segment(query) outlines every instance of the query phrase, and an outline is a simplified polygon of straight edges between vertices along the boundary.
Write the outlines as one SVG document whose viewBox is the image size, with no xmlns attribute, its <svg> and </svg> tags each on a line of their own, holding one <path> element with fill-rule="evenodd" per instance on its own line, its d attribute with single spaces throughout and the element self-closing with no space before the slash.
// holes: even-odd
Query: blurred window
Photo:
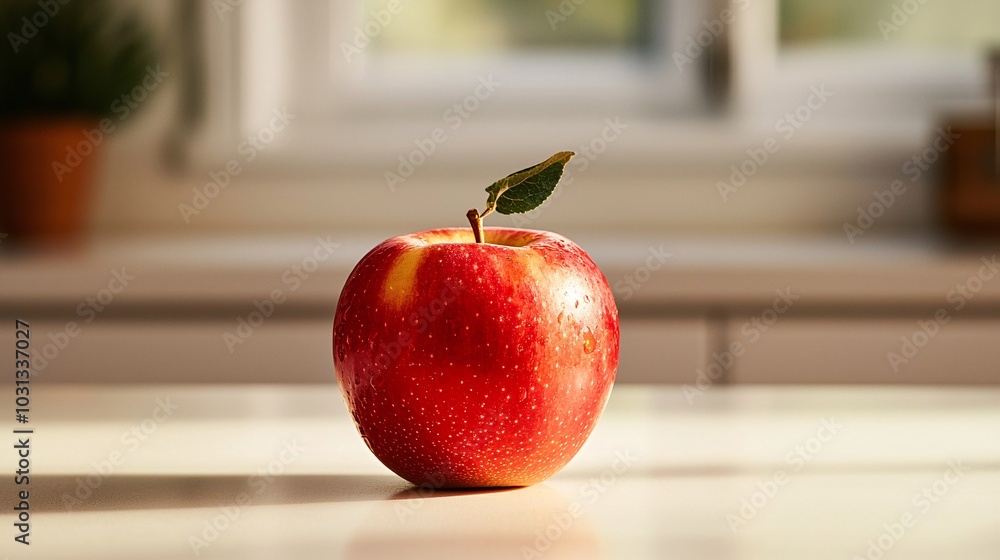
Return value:
<svg viewBox="0 0 1000 560">
<path fill-rule="evenodd" d="M 775 0 L 773 7 L 774 29 L 755 38 L 757 44 L 769 43 L 768 56 L 746 57 L 737 63 L 752 79 L 753 93 L 744 103 L 766 119 L 796 105 L 803 91 L 820 84 L 834 92 L 834 101 L 818 113 L 817 119 L 838 128 L 853 127 L 846 135 L 885 130 L 899 140 L 926 135 L 927 128 L 946 115 L 981 111 L 989 99 L 985 61 L 991 48 L 1000 45 L 1000 3 L 995 0 L 847 0 L 827 1 L 803 0 Z"/>
<path fill-rule="evenodd" d="M 412 115 L 423 107 L 464 98 L 478 78 L 492 76 L 503 85 L 503 94 L 492 99 L 485 111 L 517 116 L 559 113 L 577 115 L 591 111 L 638 111 L 651 107 L 689 107 L 698 102 L 698 72 L 681 73 L 671 58 L 670 36 L 683 29 L 688 36 L 697 33 L 695 16 L 704 10 L 665 0 L 618 0 L 614 1 L 532 0 L 359 0 L 355 3 L 341 1 L 331 3 L 332 21 L 330 32 L 333 45 L 330 62 L 335 90 L 321 100 L 337 113 L 370 117 Z"/>
<path fill-rule="evenodd" d="M 298 161 L 331 163 L 350 152 L 349 162 L 384 161 L 405 146 L 392 145 L 393 138 L 409 139 L 441 125 L 443 113 L 457 104 L 475 107 L 475 116 L 460 123 L 468 145 L 495 145 L 496 127 L 517 122 L 518 130 L 535 139 L 558 130 L 551 122 L 587 128 L 613 117 L 703 113 L 711 101 L 707 71 L 716 48 L 724 48 L 723 26 L 682 66 L 675 57 L 704 33 L 703 22 L 717 18 L 715 3 L 684 0 L 329 0 L 246 0 L 222 12 L 213 8 L 219 4 L 204 0 L 209 61 L 204 70 L 210 97 L 204 116 L 215 121 L 205 128 L 237 139 L 254 133 L 276 108 L 287 106 L 296 117 L 294 129 L 270 153 L 292 154 Z M 376 133 L 389 140 L 368 144 L 357 140 Z"/>
<path fill-rule="evenodd" d="M 783 46 L 793 46 L 893 41 L 900 44 L 916 46 L 961 46 L 981 48 L 1000 45 L 1000 3 L 995 0 L 840 0 L 833 2 L 810 0 L 780 0 L 780 39 Z"/>
<path fill-rule="evenodd" d="M 585 135 L 604 119 L 620 116 L 668 139 L 681 124 L 696 127 L 709 138 L 721 121 L 709 112 L 725 99 L 732 102 L 722 118 L 764 126 L 800 105 L 817 86 L 834 93 L 833 101 L 818 111 L 811 130 L 823 130 L 824 141 L 847 142 L 861 133 L 887 131 L 882 144 L 904 144 L 945 112 L 980 105 L 986 101 L 985 52 L 1000 41 L 1000 2 L 993 0 L 730 0 L 249 0 L 225 3 L 197 0 L 204 6 L 208 51 L 204 146 L 229 145 L 259 130 L 277 108 L 286 107 L 297 117 L 293 130 L 268 152 L 289 163 L 385 163 L 442 124 L 448 109 L 463 103 L 476 108 L 461 122 L 463 143 L 453 143 L 437 158 L 460 162 L 496 149 L 517 150 L 527 143 L 548 144 L 572 134 Z M 497 134 L 517 134 L 518 142 L 496 142 Z M 703 143 L 709 160 L 714 142 Z M 235 6 L 219 13 L 219 4 Z M 826 149 L 818 142 L 817 156 Z"/>
<path fill-rule="evenodd" d="M 373 41 L 372 47 L 381 52 L 439 52 L 460 51 L 465 53 L 499 51 L 522 51 L 560 49 L 634 49 L 642 47 L 645 34 L 644 25 L 649 23 L 643 16 L 650 8 L 651 0 L 623 0 L 587 2 L 522 0 L 421 0 L 420 5 L 406 8 L 412 14 L 388 25 Z M 394 0 L 365 0 L 365 13 L 385 13 Z"/>
<path fill-rule="evenodd" d="M 334 90 L 322 99 L 336 113 L 371 117 L 416 114 L 421 108 L 464 98 L 478 78 L 492 76 L 503 85 L 503 94 L 493 98 L 483 111 L 507 116 L 572 115 L 609 111 L 634 112 L 696 106 L 703 88 L 698 70 L 682 72 L 671 57 L 681 36 L 694 36 L 708 8 L 697 3 L 662 0 L 504 0 L 358 0 L 354 3 L 341 0 L 330 3 L 332 48 L 330 65 Z"/>
</svg>

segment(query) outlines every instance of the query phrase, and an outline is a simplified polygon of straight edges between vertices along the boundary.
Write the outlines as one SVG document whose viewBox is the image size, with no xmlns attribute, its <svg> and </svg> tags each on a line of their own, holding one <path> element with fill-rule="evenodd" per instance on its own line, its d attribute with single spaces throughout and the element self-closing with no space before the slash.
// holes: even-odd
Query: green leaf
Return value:
<svg viewBox="0 0 1000 560">
<path fill-rule="evenodd" d="M 528 212 L 538 207 L 551 195 L 562 176 L 565 166 L 574 153 L 566 151 L 557 153 L 545 161 L 507 176 L 495 182 L 485 189 L 489 194 L 486 211 L 482 215 L 484 216 L 494 210 L 502 214 L 516 214 Z"/>
</svg>

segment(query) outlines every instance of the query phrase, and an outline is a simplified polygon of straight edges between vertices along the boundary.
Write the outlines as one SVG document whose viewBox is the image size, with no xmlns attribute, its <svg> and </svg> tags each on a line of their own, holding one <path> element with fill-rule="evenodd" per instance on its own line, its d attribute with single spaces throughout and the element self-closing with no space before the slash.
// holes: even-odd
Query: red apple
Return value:
<svg viewBox="0 0 1000 560">
<path fill-rule="evenodd" d="M 334 362 L 340 385 L 359 432 L 376 457 L 391 470 L 416 485 L 437 487 L 481 487 L 530 485 L 552 476 L 574 456 L 591 432 L 610 395 L 619 359 L 619 320 L 613 294 L 602 272 L 581 248 L 563 236 L 548 232 L 486 227 L 484 243 L 475 243 L 471 228 L 433 230 L 392 238 L 378 245 L 361 260 L 347 279 L 337 306 L 333 332 Z"/>
</svg>

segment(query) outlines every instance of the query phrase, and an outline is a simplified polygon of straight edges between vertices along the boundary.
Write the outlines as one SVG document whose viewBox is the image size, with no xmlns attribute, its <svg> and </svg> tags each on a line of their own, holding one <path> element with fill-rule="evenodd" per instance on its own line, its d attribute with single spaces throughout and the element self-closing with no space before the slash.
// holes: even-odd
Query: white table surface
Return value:
<svg viewBox="0 0 1000 560">
<path fill-rule="evenodd" d="M 32 385 L 31 547 L 14 543 L 10 503 L 15 491 L 12 476 L 3 476 L 3 556 L 11 558 L 475 558 L 641 558 L 864 559 L 881 538 L 884 559 L 980 559 L 1000 557 L 1000 389 L 712 387 L 688 401 L 680 387 L 618 386 L 595 433 L 567 468 L 544 484 L 514 490 L 458 492 L 416 490 L 381 466 L 358 438 L 336 386 L 64 386 Z M 8 432 L 3 465 L 14 474 L 13 434 Z M 82 499 L 67 505 L 76 491 Z"/>
</svg>

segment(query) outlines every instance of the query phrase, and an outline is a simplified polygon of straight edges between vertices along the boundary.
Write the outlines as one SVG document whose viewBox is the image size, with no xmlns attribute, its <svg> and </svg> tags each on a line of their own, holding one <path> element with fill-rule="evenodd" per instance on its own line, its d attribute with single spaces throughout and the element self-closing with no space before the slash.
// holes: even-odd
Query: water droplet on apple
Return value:
<svg viewBox="0 0 1000 560">
<path fill-rule="evenodd" d="M 590 303 L 591 302 L 591 298 L 589 297 L 590 296 L 585 294 L 584 299 L 584 300 L 586 303 Z"/>
<path fill-rule="evenodd" d="M 577 308 L 579 307 L 579 300 L 576 300 L 575 303 L 574 307 Z"/>
<path fill-rule="evenodd" d="M 595 350 L 597 343 L 596 338 L 590 328 L 586 326 L 583 332 L 584 344 L 584 351 L 587 355 L 591 353 Z"/>
<path fill-rule="evenodd" d="M 560 312 L 557 318 L 557 322 L 561 323 L 561 320 L 562 322 L 564 316 L 564 312 Z"/>
<path fill-rule="evenodd" d="M 369 448 L 371 447 L 369 439 L 361 424 L 358 420 L 356 414 L 352 413 L 352 417 L 354 421 L 356 427 L 361 437 L 365 443 Z"/>
</svg>

